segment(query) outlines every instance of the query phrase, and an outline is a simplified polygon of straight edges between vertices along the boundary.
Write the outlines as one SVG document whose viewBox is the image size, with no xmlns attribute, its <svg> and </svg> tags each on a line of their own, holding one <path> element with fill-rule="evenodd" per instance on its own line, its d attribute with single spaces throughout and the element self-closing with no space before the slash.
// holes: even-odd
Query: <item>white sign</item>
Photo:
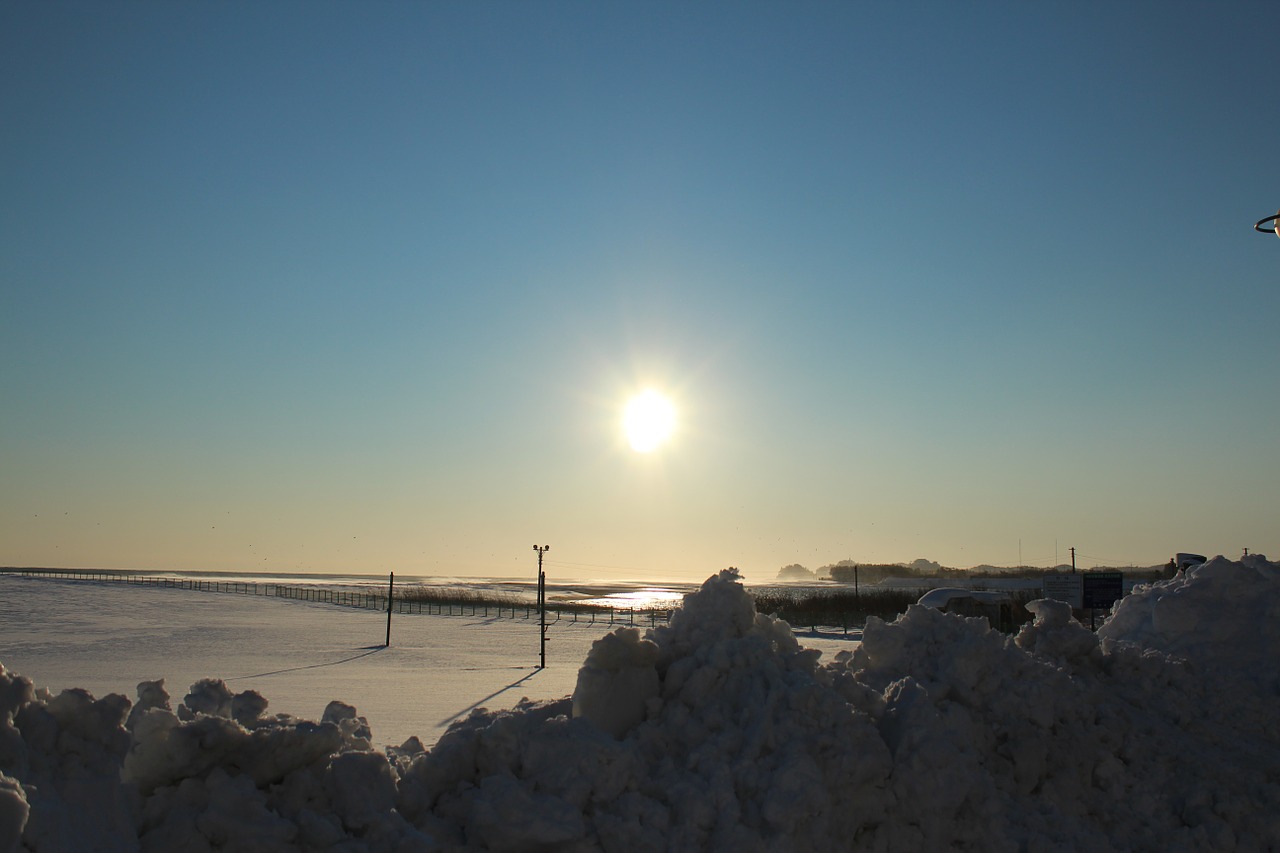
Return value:
<svg viewBox="0 0 1280 853">
<path fill-rule="evenodd" d="M 1062 601 L 1068 603 L 1075 609 L 1083 609 L 1083 578 L 1081 574 L 1071 573 L 1073 574 L 1049 574 L 1044 576 L 1043 583 L 1044 594 L 1046 598 Z"/>
</svg>

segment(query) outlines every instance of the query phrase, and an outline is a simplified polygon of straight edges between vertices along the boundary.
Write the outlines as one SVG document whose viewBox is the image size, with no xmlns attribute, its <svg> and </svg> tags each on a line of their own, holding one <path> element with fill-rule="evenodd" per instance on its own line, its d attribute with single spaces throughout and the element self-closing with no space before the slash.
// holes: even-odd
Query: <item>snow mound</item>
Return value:
<svg viewBox="0 0 1280 853">
<path fill-rule="evenodd" d="M 493 712 L 478 708 L 425 751 L 416 739 L 384 752 L 372 750 L 369 728 L 351 705 L 332 702 L 319 723 L 266 714 L 267 700 L 208 678 L 196 683 L 174 711 L 162 680 L 139 684 L 139 703 L 72 690 L 53 696 L 0 666 L 0 851 L 103 850 L 565 850 L 569 851 L 686 850 L 1266 850 L 1280 848 L 1280 703 L 1270 659 L 1279 633 L 1280 567 L 1259 557 L 1235 563 L 1219 559 L 1125 598 L 1098 635 L 1086 629 L 1057 601 L 1032 602 L 1033 620 L 1013 639 L 990 629 L 986 622 L 916 605 L 892 623 L 869 619 L 861 646 L 825 664 L 798 643 L 786 623 L 758 612 L 732 570 L 708 578 L 666 625 L 646 632 L 621 628 L 592 646 L 572 697 Z"/>
<path fill-rule="evenodd" d="M 659 648 L 652 641 L 641 638 L 639 629 L 623 627 L 594 642 L 580 671 L 573 697 L 573 716 L 587 719 L 600 728 L 619 738 L 644 719 L 649 701 L 660 695 L 660 680 L 655 664 Z"/>
<path fill-rule="evenodd" d="M 1134 644 L 1144 648 L 1157 649 L 1182 658 L 1201 671 L 1248 683 L 1274 694 L 1280 693 L 1280 671 L 1275 667 L 1276 651 L 1280 646 L 1280 596 L 1275 595 L 1280 583 L 1280 566 L 1261 555 L 1248 555 L 1237 563 L 1220 556 L 1179 573 L 1173 579 L 1138 588 L 1115 605 L 1111 618 L 1097 632 L 1104 642 Z"/>
</svg>

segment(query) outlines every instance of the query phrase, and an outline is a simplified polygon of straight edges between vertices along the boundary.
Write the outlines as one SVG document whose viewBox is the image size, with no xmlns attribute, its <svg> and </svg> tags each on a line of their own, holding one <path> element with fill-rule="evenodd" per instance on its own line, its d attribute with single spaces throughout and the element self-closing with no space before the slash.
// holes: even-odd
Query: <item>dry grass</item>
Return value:
<svg viewBox="0 0 1280 853">
<path fill-rule="evenodd" d="M 861 626 L 870 614 L 891 622 L 922 594 L 917 590 L 886 589 L 856 593 L 850 590 L 818 591 L 805 590 L 787 591 L 772 590 L 753 593 L 757 611 L 778 616 L 796 627 L 807 626 Z"/>
</svg>

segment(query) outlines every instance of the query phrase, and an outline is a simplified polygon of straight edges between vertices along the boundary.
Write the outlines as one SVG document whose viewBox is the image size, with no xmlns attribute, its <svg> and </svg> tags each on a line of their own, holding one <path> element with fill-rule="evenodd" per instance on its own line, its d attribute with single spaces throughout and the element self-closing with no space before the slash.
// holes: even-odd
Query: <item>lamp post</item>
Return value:
<svg viewBox="0 0 1280 853">
<path fill-rule="evenodd" d="M 533 545 L 534 550 L 538 552 L 538 574 L 537 601 L 539 614 L 540 636 L 540 659 L 539 668 L 545 668 L 545 652 L 547 637 L 546 611 L 545 602 L 545 574 L 542 567 L 544 553 L 549 550 L 550 545 Z"/>
</svg>

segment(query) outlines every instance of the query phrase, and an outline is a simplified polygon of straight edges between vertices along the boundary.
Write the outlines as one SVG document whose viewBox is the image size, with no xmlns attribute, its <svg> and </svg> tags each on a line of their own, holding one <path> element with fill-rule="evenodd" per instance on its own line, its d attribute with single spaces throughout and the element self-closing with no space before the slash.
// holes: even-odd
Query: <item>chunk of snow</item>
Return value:
<svg viewBox="0 0 1280 853">
<path fill-rule="evenodd" d="M 594 642 L 579 673 L 573 697 L 573 716 L 587 719 L 602 730 L 620 738 L 644 719 L 648 703 L 660 695 L 660 682 L 656 667 L 658 647 L 654 642 L 641 638 L 639 630 L 632 626 L 617 629 Z"/>
</svg>

